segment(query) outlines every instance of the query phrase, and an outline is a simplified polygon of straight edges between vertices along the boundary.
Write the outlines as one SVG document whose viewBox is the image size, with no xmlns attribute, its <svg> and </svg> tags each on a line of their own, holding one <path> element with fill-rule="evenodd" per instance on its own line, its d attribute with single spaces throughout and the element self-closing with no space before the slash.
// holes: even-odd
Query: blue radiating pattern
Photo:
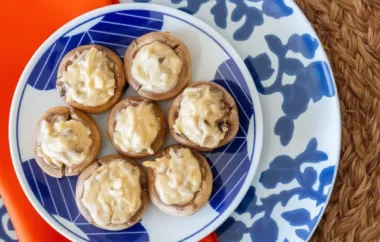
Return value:
<svg viewBox="0 0 380 242">
<path fill-rule="evenodd" d="M 233 60 L 229 59 L 221 64 L 215 74 L 214 81 L 225 88 L 236 100 L 239 114 L 240 127 L 237 136 L 232 142 L 209 153 L 205 154 L 208 161 L 209 161 L 214 180 L 213 185 L 213 189 L 210 200 L 210 205 L 217 211 L 221 213 L 229 206 L 237 194 L 244 181 L 251 164 L 252 157 L 248 157 L 247 145 L 246 138 L 251 118 L 253 114 L 253 107 L 249 92 L 241 72 L 236 64 Z"/>
<path fill-rule="evenodd" d="M 244 60 L 255 82 L 257 88 L 260 93 L 266 95 L 270 95 L 276 93 L 281 93 L 283 97 L 282 109 L 285 115 L 279 118 L 274 128 L 274 133 L 279 136 L 282 145 L 287 146 L 293 137 L 294 127 L 294 120 L 307 111 L 310 100 L 315 103 L 321 100 L 322 97 L 331 97 L 335 95 L 335 91 L 332 77 L 327 64 L 325 61 L 313 61 L 305 67 L 299 59 L 287 57 L 286 56 L 289 51 L 299 53 L 304 57 L 308 59 L 312 59 L 318 46 L 318 42 L 308 34 L 299 35 L 294 33 L 289 39 L 287 43 L 283 44 L 277 35 L 266 35 L 265 39 L 269 49 L 278 57 L 278 68 L 276 74 L 272 67 L 272 63 L 267 53 L 260 54 L 255 57 L 249 56 Z M 291 76 L 295 76 L 295 81 L 291 84 L 283 84 L 283 73 Z M 264 85 L 274 74 L 275 81 L 269 86 Z"/>
</svg>

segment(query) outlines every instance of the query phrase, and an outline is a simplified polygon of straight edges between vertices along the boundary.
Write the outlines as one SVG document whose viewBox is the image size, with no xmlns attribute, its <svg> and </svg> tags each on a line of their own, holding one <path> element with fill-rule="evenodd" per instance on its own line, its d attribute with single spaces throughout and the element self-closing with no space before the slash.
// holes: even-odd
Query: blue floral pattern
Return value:
<svg viewBox="0 0 380 242">
<path fill-rule="evenodd" d="M 234 22 L 238 22 L 244 19 L 244 22 L 239 29 L 235 31 L 233 38 L 238 41 L 244 41 L 250 38 L 256 26 L 261 26 L 264 22 L 264 16 L 271 17 L 277 19 L 288 16 L 293 15 L 293 9 L 287 6 L 283 0 L 252 0 L 248 1 L 244 0 L 228 0 L 235 5 L 231 15 L 231 20 Z M 211 9 L 211 13 L 214 17 L 215 25 L 224 30 L 227 26 L 228 13 L 227 0 L 217 0 L 211 1 L 214 5 Z M 179 7 L 178 9 L 191 14 L 196 14 L 200 9 L 203 4 L 210 2 L 210 0 L 171 0 L 171 3 L 175 4 L 179 4 L 186 2 L 186 7 Z M 249 2 L 255 2 L 262 3 L 262 9 L 250 6 Z M 133 0 L 136 2 L 151 2 L 151 0 Z"/>
<path fill-rule="evenodd" d="M 275 72 L 267 53 L 263 53 L 255 57 L 248 56 L 245 60 L 245 62 L 254 79 L 257 89 L 261 94 L 268 95 L 276 93 L 281 93 L 283 97 L 282 109 L 284 114 L 277 122 L 273 132 L 279 136 L 282 145 L 288 145 L 293 136 L 294 126 L 294 120 L 307 111 L 308 106 L 310 101 L 316 102 L 320 101 L 322 97 L 331 97 L 335 95 L 334 85 L 331 75 L 325 75 L 324 73 L 328 72 L 328 64 L 324 61 L 314 61 L 305 67 L 299 59 L 288 57 L 285 55 L 290 51 L 300 54 L 307 59 L 312 59 L 318 46 L 318 42 L 308 34 L 299 35 L 294 33 L 289 39 L 287 43 L 283 44 L 277 35 L 266 35 L 265 39 L 269 49 L 278 57 L 278 67 L 274 82 L 270 86 L 264 87 L 265 82 L 273 76 Z M 291 84 L 282 84 L 283 74 L 291 76 L 295 76 L 295 81 Z"/>
<path fill-rule="evenodd" d="M 244 234 L 249 234 L 253 241 L 277 241 L 279 228 L 276 221 L 271 216 L 274 208 L 279 202 L 282 206 L 286 206 L 292 197 L 298 196 L 300 200 L 308 198 L 316 201 L 317 206 L 326 201 L 328 195 L 325 195 L 324 188 L 331 184 L 335 167 L 331 166 L 323 169 L 319 177 L 319 184 L 318 189 L 314 190 L 313 186 L 316 182 L 318 177 L 315 169 L 311 166 L 307 167 L 302 173 L 301 168 L 302 165 L 322 162 L 328 159 L 327 154 L 317 149 L 317 141 L 314 137 L 308 144 L 305 150 L 295 158 L 284 155 L 278 156 L 270 163 L 270 167 L 261 173 L 260 182 L 265 188 L 271 189 L 280 184 L 287 184 L 295 180 L 298 182 L 299 186 L 287 190 L 283 190 L 277 194 L 273 194 L 267 197 L 261 199 L 261 205 L 258 205 L 258 200 L 256 194 L 255 187 L 252 186 L 243 200 L 235 212 L 239 214 L 249 213 L 250 217 L 262 216 L 253 223 L 252 227 L 247 227 L 242 221 L 236 221 L 232 216 L 216 231 L 221 241 L 237 241 L 241 240 Z M 297 229 L 296 233 L 299 238 L 306 240 L 320 215 L 320 214 L 312 218 L 308 210 L 302 208 L 283 212 L 280 216 L 292 226 L 301 226 L 306 225 L 308 229 Z"/>
</svg>

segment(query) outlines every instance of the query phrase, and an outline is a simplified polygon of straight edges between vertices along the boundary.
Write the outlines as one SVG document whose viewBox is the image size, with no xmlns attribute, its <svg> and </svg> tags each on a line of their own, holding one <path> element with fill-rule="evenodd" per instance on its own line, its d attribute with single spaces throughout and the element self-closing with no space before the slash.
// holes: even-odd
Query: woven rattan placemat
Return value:
<svg viewBox="0 0 380 242">
<path fill-rule="evenodd" d="M 334 241 L 338 242 L 351 241 L 380 241 L 380 0 L 295 0 L 311 23 L 316 31 L 323 45 L 331 63 L 338 90 L 340 102 L 342 123 L 342 137 L 341 156 L 337 178 L 328 207 L 311 241 Z"/>
</svg>

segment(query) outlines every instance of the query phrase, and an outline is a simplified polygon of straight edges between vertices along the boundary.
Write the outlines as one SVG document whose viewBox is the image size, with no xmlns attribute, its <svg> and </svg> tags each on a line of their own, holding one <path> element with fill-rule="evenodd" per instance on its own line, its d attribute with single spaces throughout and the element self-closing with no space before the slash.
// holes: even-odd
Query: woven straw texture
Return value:
<svg viewBox="0 0 380 242">
<path fill-rule="evenodd" d="M 380 241 L 380 0 L 295 0 L 313 26 L 322 42 L 331 64 L 339 93 L 342 121 L 342 142 L 340 163 L 337 178 L 330 201 L 322 220 L 311 240 L 312 242 L 327 241 L 341 242 L 346 241 Z"/>
</svg>

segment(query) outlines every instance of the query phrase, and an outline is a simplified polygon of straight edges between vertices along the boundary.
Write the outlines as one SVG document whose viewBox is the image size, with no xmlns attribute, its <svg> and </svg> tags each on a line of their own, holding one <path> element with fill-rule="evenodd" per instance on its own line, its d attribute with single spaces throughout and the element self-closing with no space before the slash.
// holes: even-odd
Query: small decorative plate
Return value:
<svg viewBox="0 0 380 242">
<path fill-rule="evenodd" d="M 293 0 L 142 0 L 146 2 L 161 4 L 176 8 L 193 15 L 204 21 L 220 33 L 233 45 L 245 62 L 260 94 L 264 123 L 264 137 L 260 163 L 251 187 L 242 202 L 231 216 L 216 232 L 221 242 L 241 241 L 278 242 L 288 241 L 295 242 L 308 240 L 317 226 L 327 205 L 335 179 L 339 161 L 341 132 L 339 101 L 331 70 L 322 46 L 310 24 Z"/>
<path fill-rule="evenodd" d="M 216 229 L 222 224 L 240 203 L 251 185 L 258 164 L 262 145 L 263 127 L 261 110 L 258 93 L 248 69 L 239 55 L 221 35 L 200 20 L 184 12 L 164 6 L 134 3 L 114 5 L 90 12 L 68 23 L 51 36 L 36 52 L 25 69 L 18 84 L 12 104 L 10 120 L 10 140 L 13 162 L 20 182 L 30 201 L 45 220 L 58 231 L 71 240 L 76 241 L 193 241 L 199 240 Z M 76 46 L 92 43 L 103 45 L 112 49 L 123 58 L 127 47 L 134 39 L 152 31 L 168 31 L 181 38 L 190 49 L 192 60 L 193 80 L 206 80 L 215 82 L 223 86 L 235 99 L 238 106 L 240 126 L 237 136 L 232 142 L 225 146 L 204 154 L 209 162 L 213 173 L 213 191 L 208 203 L 198 213 L 188 217 L 174 217 L 166 215 L 151 204 L 141 222 L 128 229 L 120 231 L 109 231 L 97 228 L 87 222 L 79 212 L 75 203 L 76 176 L 57 179 L 46 175 L 38 166 L 33 157 L 34 132 L 37 121 L 44 111 L 51 107 L 64 104 L 55 89 L 57 67 L 64 55 Z M 96 121 L 102 135 L 102 148 L 99 156 L 116 153 L 106 135 L 106 124 L 108 112 L 98 115 L 92 115 Z M 171 100 L 158 103 L 167 113 Z M 127 88 L 123 97 L 137 95 L 132 88 Z M 171 139 L 166 143 L 171 145 L 175 141 Z"/>
</svg>

